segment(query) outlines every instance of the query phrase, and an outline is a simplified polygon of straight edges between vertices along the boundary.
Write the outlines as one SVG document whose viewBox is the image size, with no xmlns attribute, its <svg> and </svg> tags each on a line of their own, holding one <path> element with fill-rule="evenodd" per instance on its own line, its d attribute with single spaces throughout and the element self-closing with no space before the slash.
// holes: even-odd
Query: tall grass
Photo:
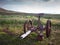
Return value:
<svg viewBox="0 0 60 45">
<path fill-rule="evenodd" d="M 46 37 L 44 33 L 44 36 L 45 37 L 43 41 L 38 41 L 36 40 L 37 34 L 35 32 L 31 33 L 29 36 L 26 37 L 25 39 L 22 40 L 22 39 L 20 39 L 20 37 L 19 37 L 23 33 L 23 25 L 26 20 L 32 20 L 33 21 L 33 24 L 34 26 L 37 26 L 38 22 L 37 22 L 37 17 L 34 16 L 19 16 L 19 15 L 15 15 L 15 16 L 14 15 L 10 15 L 8 16 L 8 15 L 4 15 L 4 16 L 0 15 L 0 45 L 48 45 L 49 42 L 52 41 L 56 45 L 56 44 L 59 45 L 60 43 L 59 43 L 59 40 L 60 38 L 58 40 L 57 39 L 53 39 L 54 40 L 48 39 Z M 53 20 L 55 19 L 51 17 L 51 20 L 52 20 L 52 31 L 54 30 L 60 30 L 60 23 L 58 21 L 60 21 L 59 19 L 57 19 L 57 22 L 55 21 L 55 24 Z M 48 18 L 50 18 L 50 17 L 47 17 L 45 18 L 45 17 L 41 18 L 41 23 L 44 25 L 45 25 Z M 8 33 L 3 32 L 3 29 L 6 29 L 8 27 L 8 31 L 12 32 L 14 35 L 10 35 Z M 57 38 L 56 35 L 59 37 L 59 34 L 58 33 L 57 34 L 52 32 L 52 38 L 55 38 L 55 37 Z M 58 43 L 58 44 L 57 44 Z"/>
</svg>

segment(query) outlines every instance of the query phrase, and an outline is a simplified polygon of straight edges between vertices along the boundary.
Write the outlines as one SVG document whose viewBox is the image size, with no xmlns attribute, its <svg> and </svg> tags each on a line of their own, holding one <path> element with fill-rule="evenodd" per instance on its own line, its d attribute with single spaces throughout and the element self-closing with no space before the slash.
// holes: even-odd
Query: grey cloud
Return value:
<svg viewBox="0 0 60 45">
<path fill-rule="evenodd" d="M 12 5 L 10 4 L 19 5 L 24 5 L 22 4 L 27 5 L 35 5 L 33 4 L 39 5 L 39 4 L 43 5 L 48 4 L 45 2 L 52 2 L 53 1 L 53 3 L 48 3 L 53 5 L 54 2 L 58 3 L 59 1 L 60 3 L 60 0 L 4 0 L 0 0 L 0 5 L 4 5 L 8 4 Z"/>
</svg>

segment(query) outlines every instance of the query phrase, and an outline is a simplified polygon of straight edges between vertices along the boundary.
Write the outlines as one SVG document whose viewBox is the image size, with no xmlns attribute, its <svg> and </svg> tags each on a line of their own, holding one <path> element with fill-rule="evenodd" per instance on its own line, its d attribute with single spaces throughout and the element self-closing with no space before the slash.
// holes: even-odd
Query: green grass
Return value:
<svg viewBox="0 0 60 45">
<path fill-rule="evenodd" d="M 33 21 L 33 25 L 35 25 L 36 27 L 37 23 L 37 17 L 33 16 L 21 16 L 17 15 L 13 16 L 15 15 L 11 15 L 7 16 L 9 15 L 3 15 L 5 16 L 0 15 L 0 45 L 48 45 L 49 42 L 53 42 L 54 45 L 59 45 L 60 43 L 60 35 L 59 37 L 60 33 L 53 32 L 55 31 L 58 30 L 56 31 L 60 30 L 60 21 L 59 23 L 60 19 L 57 19 L 59 18 L 55 16 L 56 18 L 53 18 L 51 15 L 51 19 L 50 19 L 52 22 L 52 32 L 50 37 L 49 38 L 48 40 L 46 37 L 44 32 L 44 39 L 45 40 L 41 41 L 36 40 L 37 34 L 33 32 L 28 36 L 24 39 L 23 40 L 19 38 L 21 37 L 19 37 L 22 33 L 23 35 L 23 25 L 26 20 L 32 20 Z M 48 18 L 50 18 L 49 16 L 47 17 L 42 17 L 41 20 L 42 24 L 45 25 Z M 9 30 L 7 30 L 11 32 L 15 35 L 10 35 L 4 32 L 3 33 L 3 29 L 6 29 L 7 26 Z"/>
</svg>

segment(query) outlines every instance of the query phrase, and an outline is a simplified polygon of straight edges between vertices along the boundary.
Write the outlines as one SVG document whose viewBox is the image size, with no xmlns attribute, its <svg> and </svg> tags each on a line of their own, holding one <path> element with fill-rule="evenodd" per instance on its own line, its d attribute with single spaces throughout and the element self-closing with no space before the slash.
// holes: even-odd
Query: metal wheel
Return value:
<svg viewBox="0 0 60 45">
<path fill-rule="evenodd" d="M 49 20 L 47 20 L 46 27 L 46 37 L 48 38 L 50 36 L 51 32 L 51 21 Z"/>
</svg>

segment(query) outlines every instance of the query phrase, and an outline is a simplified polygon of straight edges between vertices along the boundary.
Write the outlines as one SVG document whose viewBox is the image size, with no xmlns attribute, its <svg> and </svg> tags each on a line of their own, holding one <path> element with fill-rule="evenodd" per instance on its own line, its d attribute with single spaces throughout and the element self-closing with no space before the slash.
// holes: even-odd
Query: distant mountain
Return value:
<svg viewBox="0 0 60 45">
<path fill-rule="evenodd" d="M 3 12 L 8 11 L 2 8 L 0 8 L 0 12 Z"/>
<path fill-rule="evenodd" d="M 19 12 L 9 10 L 2 8 L 0 8 L 0 15 L 33 15 L 37 16 L 38 14 L 33 13 L 29 13 Z M 45 16 L 48 15 L 60 15 L 60 14 L 49 14 L 43 13 L 39 13 L 40 15 L 44 14 Z"/>
<path fill-rule="evenodd" d="M 30 13 L 18 12 L 5 9 L 1 8 L 0 9 L 0 14 L 3 15 L 36 15 L 31 13 Z"/>
<path fill-rule="evenodd" d="M 3 13 L 19 13 L 19 12 L 8 10 L 1 8 L 0 7 L 0 12 Z"/>
</svg>

